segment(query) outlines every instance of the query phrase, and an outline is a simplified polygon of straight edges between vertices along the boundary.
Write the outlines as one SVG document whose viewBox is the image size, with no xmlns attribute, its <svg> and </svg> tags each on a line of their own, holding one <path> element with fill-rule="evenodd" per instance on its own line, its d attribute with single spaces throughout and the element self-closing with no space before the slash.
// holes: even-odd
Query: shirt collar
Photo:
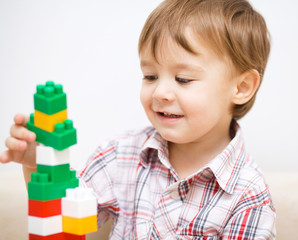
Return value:
<svg viewBox="0 0 298 240">
<path fill-rule="evenodd" d="M 207 164 L 206 167 L 210 169 L 213 173 L 216 178 L 218 183 L 223 190 L 228 193 L 232 194 L 236 184 L 239 177 L 240 172 L 247 158 L 247 154 L 245 148 L 242 132 L 239 126 L 237 124 L 236 129 L 236 134 L 229 144 L 222 153 L 221 153 Z"/>
<path fill-rule="evenodd" d="M 149 161 L 152 160 L 149 156 L 150 153 L 152 153 L 151 149 L 157 150 L 157 154 L 158 158 L 164 166 L 165 166 L 170 169 L 171 168 L 171 164 L 169 163 L 168 152 L 168 146 L 167 141 L 163 139 L 159 133 L 155 130 L 154 130 L 142 147 L 140 156 L 141 162 L 141 163 L 145 168 L 148 167 Z"/>
<path fill-rule="evenodd" d="M 211 170 L 221 188 L 227 193 L 232 194 L 235 186 L 239 177 L 240 171 L 244 164 L 247 157 L 247 155 L 244 144 L 244 141 L 241 129 L 237 123 L 235 129 L 236 133 L 235 136 L 224 150 L 212 160 L 204 167 L 184 180 L 187 180 L 199 174 L 204 172 L 208 175 L 211 175 L 204 171 Z M 149 156 L 151 148 L 157 150 L 158 158 L 165 167 L 171 169 L 171 165 L 169 161 L 168 154 L 168 146 L 167 141 L 163 139 L 159 133 L 155 129 L 144 144 L 141 151 L 141 162 L 144 167 L 148 167 L 149 161 L 153 159 Z"/>
</svg>

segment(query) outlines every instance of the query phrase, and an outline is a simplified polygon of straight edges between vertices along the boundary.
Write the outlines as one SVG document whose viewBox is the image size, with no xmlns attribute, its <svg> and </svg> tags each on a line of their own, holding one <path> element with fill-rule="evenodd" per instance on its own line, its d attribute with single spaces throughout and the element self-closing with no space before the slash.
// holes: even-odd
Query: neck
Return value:
<svg viewBox="0 0 298 240">
<path fill-rule="evenodd" d="M 221 132 L 213 136 L 208 136 L 204 137 L 200 140 L 182 144 L 170 142 L 168 144 L 169 154 L 169 158 L 172 165 L 179 177 L 180 178 L 184 178 L 190 175 L 206 165 L 209 162 L 213 159 L 224 150 L 231 140 L 230 131 L 230 127 Z"/>
</svg>

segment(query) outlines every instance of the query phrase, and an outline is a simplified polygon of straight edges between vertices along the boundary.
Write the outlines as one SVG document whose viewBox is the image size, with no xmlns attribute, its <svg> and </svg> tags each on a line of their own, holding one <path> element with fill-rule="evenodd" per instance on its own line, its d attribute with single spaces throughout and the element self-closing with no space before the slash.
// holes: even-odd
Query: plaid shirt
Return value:
<svg viewBox="0 0 298 240">
<path fill-rule="evenodd" d="M 243 138 L 239 127 L 236 135 L 224 151 L 206 165 L 185 179 L 179 179 L 177 174 L 169 162 L 168 155 L 167 143 L 154 128 L 150 127 L 140 131 L 134 131 L 106 142 L 99 147 L 88 161 L 85 168 L 79 173 L 81 186 L 93 188 L 98 200 L 98 223 L 100 227 L 109 217 L 113 217 L 114 223 L 113 229 L 110 235 L 110 239 L 200 239 L 204 240 L 227 239 L 275 239 L 275 211 L 268 188 L 257 165 L 245 151 Z"/>
</svg>

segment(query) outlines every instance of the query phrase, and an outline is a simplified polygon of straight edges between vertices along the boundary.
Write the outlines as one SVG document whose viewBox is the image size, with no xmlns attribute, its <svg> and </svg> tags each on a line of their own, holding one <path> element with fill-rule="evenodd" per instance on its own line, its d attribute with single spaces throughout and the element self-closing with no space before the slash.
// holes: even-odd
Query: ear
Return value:
<svg viewBox="0 0 298 240">
<path fill-rule="evenodd" d="M 233 99 L 233 103 L 239 105 L 245 104 L 247 102 L 253 97 L 258 88 L 260 84 L 260 76 L 258 71 L 253 69 L 247 71 L 243 73 L 239 76 L 237 78 L 237 83 L 235 87 L 235 90 Z"/>
</svg>

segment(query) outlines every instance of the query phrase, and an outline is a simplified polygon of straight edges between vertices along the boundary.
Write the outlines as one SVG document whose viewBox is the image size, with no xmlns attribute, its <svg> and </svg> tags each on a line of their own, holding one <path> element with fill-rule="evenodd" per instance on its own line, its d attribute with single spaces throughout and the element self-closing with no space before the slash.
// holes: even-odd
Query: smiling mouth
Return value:
<svg viewBox="0 0 298 240">
<path fill-rule="evenodd" d="M 164 117 L 171 118 L 179 118 L 183 117 L 183 115 L 179 115 L 173 114 L 162 112 L 158 112 L 159 115 Z"/>
</svg>

